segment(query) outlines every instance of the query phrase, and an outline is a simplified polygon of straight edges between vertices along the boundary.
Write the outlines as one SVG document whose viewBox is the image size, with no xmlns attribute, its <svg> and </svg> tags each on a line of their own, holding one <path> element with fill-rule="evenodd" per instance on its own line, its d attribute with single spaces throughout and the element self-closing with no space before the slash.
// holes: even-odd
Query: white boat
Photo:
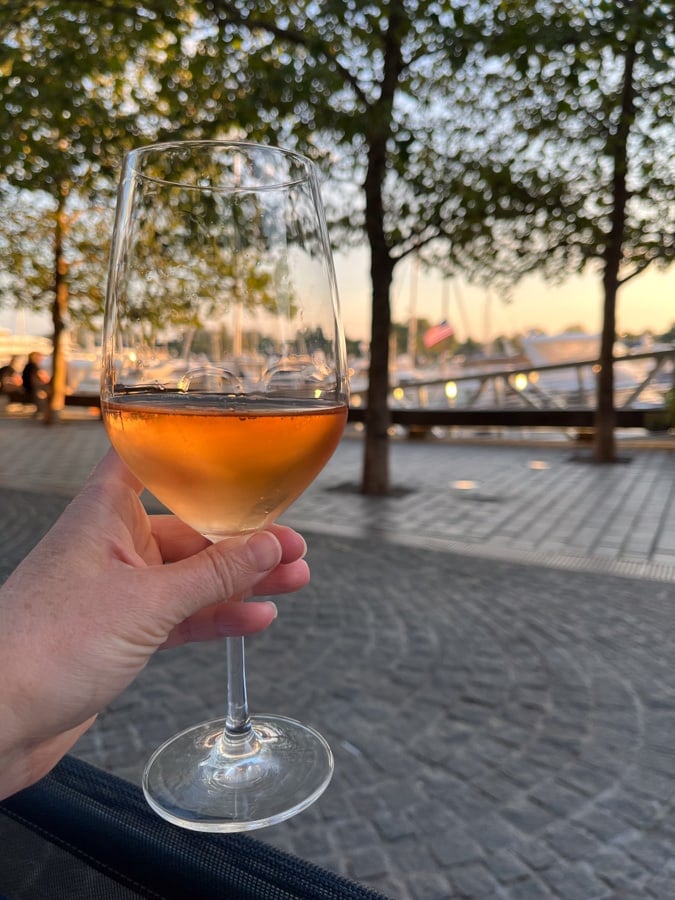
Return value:
<svg viewBox="0 0 675 900">
<path fill-rule="evenodd" d="M 562 363 L 594 362 L 598 359 L 600 352 L 600 336 L 596 334 L 589 334 L 578 332 L 572 332 L 554 335 L 528 335 L 521 340 L 523 351 L 533 366 L 555 365 Z"/>
<path fill-rule="evenodd" d="M 434 368 L 393 368 L 390 381 L 392 407 L 477 409 L 530 407 L 540 409 L 591 408 L 595 402 L 600 346 L 600 335 L 574 332 L 549 336 L 529 335 L 522 340 L 522 352 L 499 357 L 483 355 L 465 359 L 457 356 Z M 618 341 L 615 347 L 614 382 L 616 407 L 661 407 L 666 392 L 673 382 L 673 361 L 675 349 L 669 345 L 628 348 Z M 362 405 L 367 385 L 367 364 L 365 360 L 351 361 L 353 405 Z"/>
<path fill-rule="evenodd" d="M 33 351 L 39 352 L 46 357 L 50 357 L 52 353 L 52 340 L 44 336 L 29 334 L 16 334 L 7 329 L 0 329 L 0 365 L 5 365 L 13 357 L 20 357 L 23 361 Z"/>
</svg>

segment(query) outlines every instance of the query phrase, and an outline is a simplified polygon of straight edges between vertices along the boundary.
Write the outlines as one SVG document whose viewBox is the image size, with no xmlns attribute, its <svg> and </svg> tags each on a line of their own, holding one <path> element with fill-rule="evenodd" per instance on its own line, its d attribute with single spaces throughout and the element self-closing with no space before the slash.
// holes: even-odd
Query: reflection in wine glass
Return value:
<svg viewBox="0 0 675 900">
<path fill-rule="evenodd" d="M 294 153 L 248 143 L 211 141 L 153 145 L 127 154 L 121 178 L 111 254 L 104 334 L 104 360 L 101 395 L 104 422 L 114 447 L 147 488 L 188 524 L 213 540 L 259 529 L 275 520 L 314 479 L 336 448 L 347 418 L 347 386 L 344 341 L 339 315 L 335 277 L 315 171 L 310 161 Z M 190 728 L 156 751 L 145 770 L 143 788 L 151 807 L 171 822 L 197 830 L 232 831 L 252 829 L 283 820 L 306 807 L 323 792 L 332 774 L 332 756 L 325 740 L 312 729 L 281 716 L 249 717 L 246 693 L 243 638 L 229 638 L 228 643 L 228 692 L 226 717 Z"/>
</svg>

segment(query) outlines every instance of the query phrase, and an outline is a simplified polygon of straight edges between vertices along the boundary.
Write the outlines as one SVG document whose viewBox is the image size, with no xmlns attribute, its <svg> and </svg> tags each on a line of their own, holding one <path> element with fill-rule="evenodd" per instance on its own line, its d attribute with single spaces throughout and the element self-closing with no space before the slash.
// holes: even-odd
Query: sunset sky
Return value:
<svg viewBox="0 0 675 900">
<path fill-rule="evenodd" d="M 415 305 L 417 318 L 426 318 L 435 324 L 447 316 L 461 342 L 468 336 L 481 343 L 497 335 L 512 336 L 536 328 L 552 335 L 575 325 L 581 325 L 590 333 L 599 331 L 601 326 L 602 302 L 600 278 L 589 276 L 570 278 L 561 285 L 548 284 L 535 278 L 525 281 L 514 288 L 511 303 L 505 303 L 495 292 L 467 285 L 462 279 L 451 281 L 444 289 L 437 276 L 420 272 L 415 290 L 413 266 L 404 262 L 397 271 L 392 300 L 392 319 L 402 324 L 411 314 Z M 665 272 L 649 271 L 629 283 L 620 291 L 617 313 L 617 331 L 665 333 L 675 321 L 675 265 Z M 336 257 L 336 269 L 346 333 L 349 338 L 367 340 L 370 334 L 370 290 L 367 252 Z M 0 310 L 0 327 L 35 334 L 50 334 L 48 318 L 28 315 L 22 316 L 11 310 Z"/>
<path fill-rule="evenodd" d="M 510 336 L 536 328 L 552 334 L 580 324 L 588 332 L 600 331 L 602 312 L 602 286 L 599 276 L 572 277 L 559 286 L 533 277 L 514 287 L 511 303 L 506 303 L 493 291 L 469 285 L 461 279 L 452 280 L 444 289 L 437 276 L 420 272 L 416 286 L 413 266 L 405 261 L 397 270 L 392 299 L 392 317 L 395 322 L 406 322 L 415 307 L 417 318 L 426 318 L 435 324 L 447 315 L 460 342 L 468 336 L 482 342 L 498 335 Z M 675 265 L 665 272 L 647 271 L 620 290 L 617 308 L 617 331 L 635 333 L 649 330 L 655 333 L 665 333 L 675 321 Z M 368 338 L 370 331 L 370 291 L 368 267 L 368 256 L 365 252 L 336 257 L 336 269 L 346 333 L 352 339 Z"/>
</svg>

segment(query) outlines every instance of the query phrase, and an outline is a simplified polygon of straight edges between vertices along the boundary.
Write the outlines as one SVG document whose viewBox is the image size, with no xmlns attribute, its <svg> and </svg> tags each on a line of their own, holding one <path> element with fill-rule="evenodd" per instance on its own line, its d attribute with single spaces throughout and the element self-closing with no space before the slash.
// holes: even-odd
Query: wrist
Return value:
<svg viewBox="0 0 675 900">
<path fill-rule="evenodd" d="M 91 725 L 95 717 L 73 729 L 38 742 L 16 740 L 12 741 L 7 739 L 7 734 L 4 730 L 4 719 L 0 710 L 0 727 L 3 737 L 0 743 L 0 800 L 8 797 L 37 782 L 49 772 L 71 748 L 83 732 Z"/>
</svg>

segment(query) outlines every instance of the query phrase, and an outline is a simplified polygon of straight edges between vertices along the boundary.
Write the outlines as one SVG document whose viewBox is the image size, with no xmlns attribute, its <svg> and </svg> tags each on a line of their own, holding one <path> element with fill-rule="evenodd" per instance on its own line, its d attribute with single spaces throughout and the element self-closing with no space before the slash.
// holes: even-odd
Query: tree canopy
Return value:
<svg viewBox="0 0 675 900">
<path fill-rule="evenodd" d="M 68 192 L 81 191 L 93 202 L 106 191 L 124 146 L 155 137 L 243 136 L 293 147 L 315 158 L 325 170 L 324 190 L 335 246 L 367 245 L 370 253 L 372 325 L 366 446 L 362 487 L 366 493 L 387 493 L 389 481 L 387 455 L 390 292 L 394 267 L 414 252 L 427 265 L 507 287 L 533 270 L 554 278 L 590 265 L 598 267 L 605 291 L 604 365 L 600 392 L 607 428 L 611 431 L 611 349 L 617 288 L 649 265 L 667 265 L 673 260 L 673 58 L 673 0 L 527 0 L 503 0 L 498 4 L 465 0 L 390 0 L 384 5 L 345 0 L 276 2 L 265 0 L 170 0 L 166 2 L 9 0 L 9 14 L 0 28 L 0 68 L 5 109 L 0 114 L 0 146 L 7 184 L 46 191 L 61 212 Z M 599 456 L 612 456 L 610 443 Z"/>
<path fill-rule="evenodd" d="M 577 5 L 543 0 L 527 5 L 511 0 L 496 7 L 487 29 L 487 40 L 498 66 L 484 68 L 483 86 L 497 101 L 491 113 L 492 126 L 486 130 L 489 169 L 503 171 L 520 189 L 513 193 L 510 183 L 502 203 L 508 210 L 506 223 L 493 225 L 486 244 L 493 248 L 493 271 L 511 281 L 535 269 L 552 278 L 588 268 L 598 272 L 603 288 L 603 321 L 595 420 L 595 460 L 601 463 L 615 461 L 613 356 L 617 300 L 621 286 L 651 266 L 669 266 L 675 258 L 675 126 L 675 5 L 672 0 L 591 0 Z M 471 83 L 474 94 L 478 86 L 477 71 Z M 486 256 L 479 248 L 474 258 Z"/>
<path fill-rule="evenodd" d="M 120 154 L 157 117 L 151 97 L 138 74 L 162 45 L 166 34 L 156 17 L 139 8 L 125 10 L 109 2 L 94 6 L 84 3 L 19 2 L 10 0 L 0 25 L 0 161 L 2 168 L 0 191 L 3 207 L 18 211 L 29 190 L 33 193 L 33 205 L 51 225 L 51 271 L 48 282 L 39 291 L 49 293 L 54 330 L 53 371 L 48 419 L 63 406 L 66 372 L 61 343 L 68 317 L 70 295 L 75 281 L 92 268 L 71 264 L 74 246 L 86 253 L 85 238 L 77 240 L 72 229 L 84 214 L 91 224 L 93 209 L 111 204 Z M 38 299 L 36 278 L 18 284 L 19 271 L 13 270 L 5 289 L 20 292 L 19 302 Z M 35 249 L 35 234 L 24 227 L 20 242 L 14 241 L 13 257 L 25 260 Z M 102 294 L 89 280 L 88 300 L 96 302 Z"/>
</svg>

